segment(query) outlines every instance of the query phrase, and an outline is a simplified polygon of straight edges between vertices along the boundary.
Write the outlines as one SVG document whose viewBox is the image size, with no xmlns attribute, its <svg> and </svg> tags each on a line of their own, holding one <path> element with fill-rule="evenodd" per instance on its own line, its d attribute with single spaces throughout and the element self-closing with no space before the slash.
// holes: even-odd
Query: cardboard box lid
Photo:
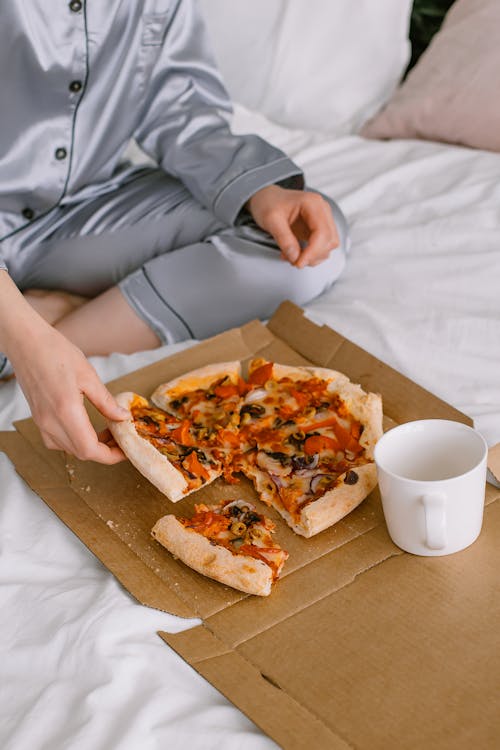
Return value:
<svg viewBox="0 0 500 750">
<path fill-rule="evenodd" d="M 477 748 L 495 750 L 500 745 L 500 627 L 500 586 L 497 579 L 500 562 L 500 503 L 496 502 L 486 507 L 484 528 L 479 540 L 465 551 L 447 557 L 421 558 L 406 554 L 395 556 L 361 573 L 350 582 L 280 622 L 228 648 L 226 628 L 214 616 L 193 631 L 170 635 L 162 632 L 162 638 L 287 750 L 309 747 L 319 750 L 342 747 L 370 750 L 449 750 Z M 331 556 L 330 573 L 335 574 L 338 565 L 342 565 L 345 549 L 339 549 Z"/>
<path fill-rule="evenodd" d="M 10 451 L 18 470 L 26 480 L 120 580 L 140 602 L 179 615 L 205 618 L 240 601 L 245 595 L 203 577 L 172 558 L 149 534 L 157 519 L 169 512 L 182 515 L 190 511 L 195 502 L 244 497 L 262 508 L 250 482 L 244 479 L 237 485 L 226 485 L 221 479 L 174 505 L 128 463 L 110 467 L 89 462 L 81 462 L 45 448 L 33 420 L 29 419 L 15 424 L 19 433 L 36 451 L 39 461 L 22 459 L 26 447 L 11 440 Z M 315 364 L 339 369 L 365 388 L 382 392 L 387 425 L 421 416 L 440 416 L 467 421 L 467 417 L 441 401 L 327 327 L 320 327 L 308 320 L 300 308 L 285 302 L 266 327 L 256 320 L 107 384 L 113 393 L 131 389 L 148 397 L 158 384 L 210 362 L 238 359 L 246 361 L 257 355 L 288 364 Z M 377 526 L 385 529 L 378 493 L 374 492 L 354 511 L 332 528 L 309 540 L 297 536 L 273 510 L 264 509 L 278 524 L 276 538 L 291 554 L 283 572 L 284 578 Z M 285 600 L 284 586 L 280 584 L 273 594 L 273 610 L 278 600 L 280 613 L 298 605 L 292 595 L 289 605 Z M 392 555 L 396 549 L 387 536 L 384 546 L 377 552 L 380 557 Z M 102 418 L 91 408 L 92 419 L 99 429 L 102 425 Z M 362 570 L 353 559 L 354 573 Z"/>
<path fill-rule="evenodd" d="M 277 540 L 291 553 L 282 576 L 270 598 L 250 597 L 202 577 L 174 559 L 150 537 L 150 529 L 159 517 L 170 511 L 182 516 L 196 502 L 243 496 L 259 504 L 249 481 L 230 487 L 220 480 L 174 506 L 127 463 L 112 467 L 82 463 L 45 449 L 32 419 L 16 424 L 18 433 L 1 433 L 0 443 L 26 481 L 101 560 L 140 602 L 182 616 L 201 616 L 204 625 L 176 636 L 161 634 L 164 639 L 284 747 L 346 748 L 419 747 L 418 736 L 431 737 L 410 729 L 420 710 L 428 713 L 437 728 L 433 747 L 465 747 L 460 736 L 458 744 L 447 744 L 439 738 L 452 721 L 473 720 L 462 704 L 473 706 L 480 720 L 472 722 L 472 736 L 485 740 L 487 732 L 497 733 L 498 724 L 483 706 L 485 691 L 463 685 L 464 669 L 472 666 L 466 653 L 470 638 L 475 637 L 471 654 L 488 690 L 496 686 L 497 664 L 487 656 L 483 640 L 472 632 L 483 619 L 485 635 L 491 644 L 498 642 L 492 619 L 498 615 L 498 601 L 490 602 L 488 591 L 497 560 L 497 546 L 492 544 L 498 529 L 500 504 L 487 510 L 487 531 L 472 548 L 450 558 L 418 559 L 400 551 L 388 538 L 377 491 L 334 527 L 309 540 L 296 536 L 273 511 L 265 511 L 278 522 Z M 110 383 L 111 391 L 134 390 L 148 396 L 159 383 L 210 362 L 265 356 L 287 364 L 312 363 L 341 370 L 365 389 L 382 392 L 386 425 L 418 418 L 439 417 L 470 423 L 470 419 L 328 328 L 314 325 L 292 303 L 284 303 L 266 327 L 255 321 Z M 412 673 L 423 664 L 436 666 L 432 690 Z M 438 703 L 447 702 L 450 691 L 458 696 L 440 719 L 429 703 L 430 695 Z M 447 602 L 466 627 L 449 629 Z M 497 499 L 499 492 L 488 485 L 487 503 Z M 473 583 L 481 568 L 481 585 L 475 598 Z M 448 673 L 442 668 L 451 659 Z M 94 424 L 101 426 L 94 411 Z"/>
</svg>

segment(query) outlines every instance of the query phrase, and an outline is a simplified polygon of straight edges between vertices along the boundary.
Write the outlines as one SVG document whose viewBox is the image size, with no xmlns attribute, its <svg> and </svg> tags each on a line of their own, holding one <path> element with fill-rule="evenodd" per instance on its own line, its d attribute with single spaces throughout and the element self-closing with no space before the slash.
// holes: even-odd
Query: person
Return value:
<svg viewBox="0 0 500 750">
<path fill-rule="evenodd" d="M 213 59 L 196 0 L 68 0 L 55 10 L 42 0 L 13 0 L 0 8 L 0 96 L 3 103 L 0 134 L 0 350 L 0 378 L 14 371 L 47 447 L 64 450 L 79 458 L 111 464 L 124 458 L 120 450 L 93 430 L 82 400 L 85 395 L 106 418 L 118 420 L 126 417 L 85 357 L 146 349 L 190 337 L 203 338 L 256 317 L 267 318 L 285 297 L 303 304 L 328 288 L 343 270 L 348 239 L 346 222 L 336 203 L 305 187 L 302 172 L 284 153 L 255 135 L 234 136 L 228 124 L 231 105 Z M 154 163 L 140 166 L 123 160 L 122 156 L 132 137 Z"/>
</svg>

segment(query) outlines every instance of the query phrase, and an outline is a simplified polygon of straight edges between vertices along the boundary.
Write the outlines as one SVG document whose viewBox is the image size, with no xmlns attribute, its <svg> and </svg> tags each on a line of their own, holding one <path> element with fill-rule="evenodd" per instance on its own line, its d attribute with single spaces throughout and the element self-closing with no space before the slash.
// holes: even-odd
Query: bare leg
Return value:
<svg viewBox="0 0 500 750">
<path fill-rule="evenodd" d="M 156 348 L 162 343 L 157 336 L 133 310 L 117 287 L 112 287 L 95 298 L 87 302 L 58 320 L 54 327 L 79 348 L 86 356 L 99 355 L 107 355 L 113 352 L 130 353 Z"/>
<path fill-rule="evenodd" d="M 40 316 L 50 324 L 53 325 L 62 318 L 83 304 L 89 302 L 88 298 L 63 291 L 58 290 L 28 289 L 23 294 L 24 297 Z"/>
</svg>

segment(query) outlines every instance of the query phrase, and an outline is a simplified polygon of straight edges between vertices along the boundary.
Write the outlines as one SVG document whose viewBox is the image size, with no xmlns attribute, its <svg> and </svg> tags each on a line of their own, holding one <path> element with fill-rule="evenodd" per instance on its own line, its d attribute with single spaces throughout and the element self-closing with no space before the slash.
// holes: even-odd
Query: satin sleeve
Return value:
<svg viewBox="0 0 500 750">
<path fill-rule="evenodd" d="M 139 126 L 134 135 L 140 145 L 165 171 L 181 180 L 190 192 L 218 218 L 228 225 L 233 224 L 244 203 L 260 188 L 295 177 L 303 187 L 302 172 L 284 153 L 256 135 L 233 135 L 228 124 L 231 104 L 217 68 L 210 47 L 206 29 L 196 0 L 178 0 L 154 67 L 148 80 L 146 99 Z"/>
</svg>

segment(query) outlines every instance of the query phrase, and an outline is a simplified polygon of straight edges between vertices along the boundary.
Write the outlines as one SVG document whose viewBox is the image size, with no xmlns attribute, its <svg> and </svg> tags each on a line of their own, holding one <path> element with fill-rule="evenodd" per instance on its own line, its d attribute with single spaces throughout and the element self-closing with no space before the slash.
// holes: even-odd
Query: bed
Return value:
<svg viewBox="0 0 500 750">
<path fill-rule="evenodd" d="M 307 306 L 307 314 L 313 321 L 327 324 L 474 419 L 475 425 L 491 446 L 500 440 L 500 246 L 500 153 L 417 139 L 380 141 L 359 136 L 356 112 L 343 133 L 322 132 L 293 121 L 292 128 L 245 104 L 236 105 L 234 130 L 257 132 L 285 150 L 304 168 L 308 184 L 337 199 L 349 220 L 353 245 L 345 272 L 330 291 Z M 0 454 L 1 499 L 0 594 L 0 743 L 4 750 L 81 750 L 145 750 L 160 748 L 263 750 L 277 746 L 154 634 L 159 630 L 178 632 L 195 623 L 142 607 L 129 596 L 119 583 L 19 478 L 5 454 Z M 186 342 L 149 352 L 92 359 L 100 377 L 106 381 L 193 344 Z M 12 381 L 0 386 L 0 430 L 11 430 L 13 422 L 30 414 L 20 388 Z M 386 70 L 380 100 L 388 98 L 404 68 L 408 40 L 400 36 L 390 76 Z M 409 2 L 394 15 L 395 3 L 387 3 L 396 27 L 407 33 Z"/>
</svg>

